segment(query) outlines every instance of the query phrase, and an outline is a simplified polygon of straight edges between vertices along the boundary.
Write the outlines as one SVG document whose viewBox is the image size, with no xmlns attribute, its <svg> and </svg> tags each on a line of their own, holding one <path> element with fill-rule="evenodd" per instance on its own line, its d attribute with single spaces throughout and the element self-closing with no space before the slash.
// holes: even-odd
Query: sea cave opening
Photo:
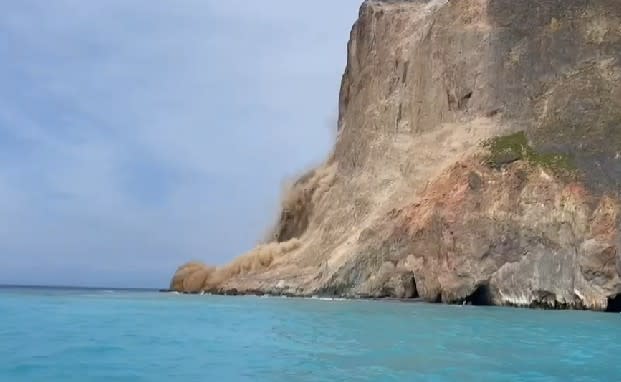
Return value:
<svg viewBox="0 0 621 382">
<path fill-rule="evenodd" d="M 408 297 L 412 299 L 416 299 L 420 298 L 416 284 L 416 280 L 414 276 L 412 276 L 411 281 L 411 290 L 409 294 L 410 296 Z"/>
<path fill-rule="evenodd" d="M 609 297 L 608 300 L 608 305 L 606 310 L 607 312 L 616 313 L 621 313 L 621 294 L 617 294 L 619 295 Z"/>
<path fill-rule="evenodd" d="M 481 284 L 465 299 L 465 303 L 470 305 L 479 306 L 488 306 L 493 305 L 492 296 L 490 288 L 488 284 Z"/>
</svg>

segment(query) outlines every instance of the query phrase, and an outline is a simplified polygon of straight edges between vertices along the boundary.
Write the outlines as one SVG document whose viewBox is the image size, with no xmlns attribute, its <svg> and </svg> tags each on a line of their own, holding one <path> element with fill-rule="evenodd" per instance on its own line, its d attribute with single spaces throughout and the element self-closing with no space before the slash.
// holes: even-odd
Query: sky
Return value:
<svg viewBox="0 0 621 382">
<path fill-rule="evenodd" d="M 5 2 L 0 17 L 0 277 L 0 284 L 61 285 L 128 287 L 166 287 L 177 266 L 191 259 L 219 265 L 245 252 L 261 240 L 278 215 L 279 200 L 286 182 L 325 159 L 335 139 L 340 80 L 346 63 L 346 43 L 361 0 L 316 0 L 311 3 L 291 0 L 118 0 L 96 1 L 70 0 L 24 0 Z"/>
</svg>

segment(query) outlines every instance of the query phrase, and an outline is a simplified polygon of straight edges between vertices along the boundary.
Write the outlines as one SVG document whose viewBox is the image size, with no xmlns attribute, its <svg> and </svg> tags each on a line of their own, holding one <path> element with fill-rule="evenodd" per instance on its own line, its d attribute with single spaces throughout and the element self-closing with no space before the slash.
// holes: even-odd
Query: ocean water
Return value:
<svg viewBox="0 0 621 382">
<path fill-rule="evenodd" d="M 358 301 L 326 301 L 276 298 L 193 296 L 123 291 L 0 288 L 0 382 L 30 381 L 63 382 L 72 381 L 400 381 L 621 381 L 621 314 L 569 312 Z"/>
</svg>

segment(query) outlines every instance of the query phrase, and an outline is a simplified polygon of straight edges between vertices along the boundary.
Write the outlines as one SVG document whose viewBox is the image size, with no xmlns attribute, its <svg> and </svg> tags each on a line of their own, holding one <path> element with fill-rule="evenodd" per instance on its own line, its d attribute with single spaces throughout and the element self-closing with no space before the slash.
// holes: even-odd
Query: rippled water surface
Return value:
<svg viewBox="0 0 621 382">
<path fill-rule="evenodd" d="M 551 312 L 512 309 L 353 301 L 324 301 L 272 298 L 187 296 L 140 292 L 0 288 L 0 381 L 259 381 L 621 381 L 621 315 L 583 312 Z"/>
</svg>

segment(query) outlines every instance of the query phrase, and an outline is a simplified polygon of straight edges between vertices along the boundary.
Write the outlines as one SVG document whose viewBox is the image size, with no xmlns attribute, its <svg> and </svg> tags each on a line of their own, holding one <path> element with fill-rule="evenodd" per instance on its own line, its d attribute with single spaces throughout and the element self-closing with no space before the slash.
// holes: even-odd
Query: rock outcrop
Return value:
<svg viewBox="0 0 621 382">
<path fill-rule="evenodd" d="M 193 264 L 178 271 L 170 288 L 190 292 L 205 290 L 218 293 L 266 293 L 360 297 L 422 298 L 439 302 L 614 310 L 621 309 L 621 4 L 618 0 L 378 0 L 363 2 L 348 48 L 348 62 L 341 86 L 338 136 L 334 150 L 325 164 L 302 177 L 293 185 L 283 204 L 283 211 L 270 242 L 226 267 L 214 270 Z"/>
</svg>

